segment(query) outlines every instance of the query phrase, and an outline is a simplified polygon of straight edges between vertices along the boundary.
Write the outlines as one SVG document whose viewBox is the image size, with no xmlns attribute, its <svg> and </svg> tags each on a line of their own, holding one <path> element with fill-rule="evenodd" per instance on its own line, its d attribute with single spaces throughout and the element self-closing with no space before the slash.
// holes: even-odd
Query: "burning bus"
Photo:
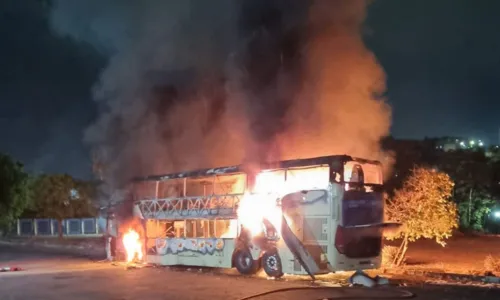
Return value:
<svg viewBox="0 0 500 300">
<path fill-rule="evenodd" d="M 134 213 L 145 225 L 144 235 L 140 240 L 143 245 L 145 262 L 161 265 L 173 265 L 236 268 L 241 274 L 252 274 L 262 268 L 268 276 L 278 278 L 284 274 L 313 275 L 338 271 L 346 271 L 379 268 L 381 261 L 382 237 L 384 210 L 382 191 L 383 178 L 381 163 L 344 155 L 338 155 L 304 159 L 290 160 L 260 165 L 255 172 L 242 165 L 217 168 L 133 179 L 137 186 L 134 205 Z"/>
</svg>

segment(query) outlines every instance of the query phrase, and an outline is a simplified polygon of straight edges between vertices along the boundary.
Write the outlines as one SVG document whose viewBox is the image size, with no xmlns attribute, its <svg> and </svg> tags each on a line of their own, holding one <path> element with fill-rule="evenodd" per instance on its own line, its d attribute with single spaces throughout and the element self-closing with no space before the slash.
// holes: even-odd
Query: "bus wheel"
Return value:
<svg viewBox="0 0 500 300">
<path fill-rule="evenodd" d="M 264 253 L 262 258 L 263 268 L 266 274 L 271 277 L 278 278 L 282 277 L 283 276 L 281 259 L 277 250 L 273 249 Z"/>
<path fill-rule="evenodd" d="M 239 249 L 237 250 L 236 250 L 233 256 L 233 263 L 236 268 L 241 274 L 248 275 L 255 274 L 258 270 L 260 268 L 259 261 L 254 260 L 249 250 L 243 249 Z"/>
</svg>

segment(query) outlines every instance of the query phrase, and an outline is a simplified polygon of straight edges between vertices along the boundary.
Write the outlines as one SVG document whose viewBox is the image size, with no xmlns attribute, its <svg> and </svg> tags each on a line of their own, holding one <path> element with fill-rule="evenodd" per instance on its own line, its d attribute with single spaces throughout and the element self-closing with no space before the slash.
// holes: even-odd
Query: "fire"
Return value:
<svg viewBox="0 0 500 300">
<path fill-rule="evenodd" d="M 237 236 L 238 232 L 238 220 L 230 220 L 229 227 L 226 232 L 221 235 L 221 238 L 234 238 Z"/>
<path fill-rule="evenodd" d="M 282 210 L 276 201 L 287 194 L 297 192 L 301 190 L 327 189 L 329 182 L 329 167 L 316 167 L 311 168 L 292 170 L 288 170 L 285 177 L 285 170 L 262 172 L 257 175 L 254 188 L 254 193 L 245 193 L 240 202 L 238 210 L 238 219 L 245 228 L 249 230 L 252 235 L 257 235 L 262 232 L 263 227 L 263 219 L 267 219 L 279 232 L 281 227 L 282 217 Z"/>
<path fill-rule="evenodd" d="M 246 193 L 240 201 L 240 205 L 237 212 L 239 220 L 244 227 L 249 230 L 252 235 L 257 235 L 262 232 L 263 226 L 263 219 L 268 219 L 278 231 L 281 227 L 281 208 L 276 203 L 276 195 L 270 194 L 265 195 L 259 194 L 252 194 Z"/>
<path fill-rule="evenodd" d="M 128 232 L 124 234 L 123 239 L 123 244 L 125 248 L 127 257 L 127 262 L 131 262 L 137 257 L 138 260 L 141 260 L 143 256 L 142 249 L 142 245 L 140 241 L 140 237 L 138 233 L 135 231 L 131 229 L 130 228 Z"/>
</svg>

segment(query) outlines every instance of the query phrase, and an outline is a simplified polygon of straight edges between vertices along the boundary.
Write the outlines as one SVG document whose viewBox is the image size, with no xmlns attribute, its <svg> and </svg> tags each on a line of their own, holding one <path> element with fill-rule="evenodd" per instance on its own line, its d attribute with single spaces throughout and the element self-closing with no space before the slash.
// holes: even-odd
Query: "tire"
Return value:
<svg viewBox="0 0 500 300">
<path fill-rule="evenodd" d="M 259 270 L 260 266 L 260 264 L 258 260 L 254 260 L 249 250 L 245 249 L 239 249 L 234 252 L 233 258 L 233 262 L 234 268 L 235 266 L 239 273 L 246 275 L 250 275 L 254 274 Z"/>
<path fill-rule="evenodd" d="M 273 250 L 266 251 L 262 257 L 262 260 L 263 268 L 266 274 L 270 277 L 279 278 L 283 276 L 281 259 L 277 250 L 275 249 L 271 249 Z"/>
</svg>

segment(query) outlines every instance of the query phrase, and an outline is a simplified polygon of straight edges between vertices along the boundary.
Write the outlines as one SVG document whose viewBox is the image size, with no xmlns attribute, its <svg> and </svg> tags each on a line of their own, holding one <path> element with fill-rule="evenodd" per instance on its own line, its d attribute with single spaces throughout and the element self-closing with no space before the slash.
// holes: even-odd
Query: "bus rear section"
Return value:
<svg viewBox="0 0 500 300">
<path fill-rule="evenodd" d="M 335 226 L 334 241 L 336 254 L 332 262 L 334 270 L 346 270 L 375 269 L 380 267 L 382 246 L 383 228 L 389 224 L 384 224 L 384 204 L 382 188 L 383 178 L 381 165 L 376 162 L 371 162 L 354 160 L 345 162 L 342 182 L 337 187 L 339 197 L 336 197 L 340 213 L 337 219 L 337 226 Z"/>
</svg>

